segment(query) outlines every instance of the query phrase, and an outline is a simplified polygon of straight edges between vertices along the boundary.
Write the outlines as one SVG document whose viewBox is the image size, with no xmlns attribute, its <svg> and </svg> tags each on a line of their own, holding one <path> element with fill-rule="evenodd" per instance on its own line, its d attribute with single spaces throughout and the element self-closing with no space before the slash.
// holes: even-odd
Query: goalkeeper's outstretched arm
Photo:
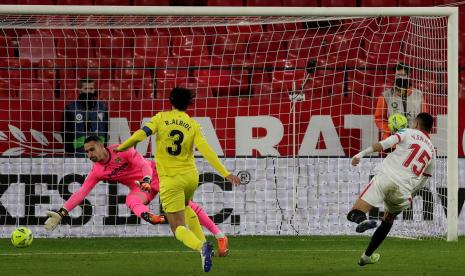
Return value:
<svg viewBox="0 0 465 276">
<path fill-rule="evenodd" d="M 96 177 L 92 171 L 91 171 L 84 182 L 80 189 L 72 194 L 70 198 L 65 202 L 64 206 L 57 211 L 47 211 L 48 218 L 45 223 L 45 229 L 49 231 L 53 230 L 60 224 L 61 220 L 79 204 L 80 204 L 100 180 Z"/>
</svg>

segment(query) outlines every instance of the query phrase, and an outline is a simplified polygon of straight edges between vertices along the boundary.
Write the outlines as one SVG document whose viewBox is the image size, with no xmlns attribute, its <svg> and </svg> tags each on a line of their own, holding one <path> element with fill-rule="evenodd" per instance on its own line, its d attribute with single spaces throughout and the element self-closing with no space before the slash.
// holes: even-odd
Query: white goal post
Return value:
<svg viewBox="0 0 465 276">
<path fill-rule="evenodd" d="M 370 17 L 374 18 L 381 17 L 413 17 L 418 18 L 412 29 L 418 28 L 424 18 L 431 18 L 442 17 L 447 20 L 447 24 L 443 26 L 447 31 L 446 48 L 440 49 L 443 53 L 447 51 L 447 58 L 446 67 L 447 81 L 443 81 L 443 85 L 446 87 L 447 105 L 435 104 L 434 108 L 447 110 L 447 116 L 444 117 L 448 124 L 442 130 L 447 136 L 447 140 L 442 141 L 446 149 L 442 158 L 448 160 L 443 164 L 444 172 L 442 182 L 446 178 L 447 188 L 447 207 L 442 205 L 447 211 L 447 217 L 446 222 L 447 233 L 446 237 L 448 241 L 457 241 L 458 237 L 458 175 L 459 171 L 458 156 L 458 81 L 458 51 L 459 47 L 458 40 L 458 9 L 454 7 L 425 7 L 411 8 L 391 7 L 369 8 L 336 7 L 332 8 L 272 7 L 165 7 L 140 7 L 132 6 L 128 7 L 114 6 L 52 6 L 36 5 L 32 6 L 10 5 L 0 5 L 0 16 L 4 16 L 8 15 L 7 20 L 0 24 L 1 28 L 14 28 L 15 30 L 36 28 L 44 28 L 45 25 L 34 25 L 34 23 L 29 24 L 27 15 L 36 16 L 45 15 L 53 17 L 53 16 L 68 15 L 72 17 L 82 15 L 95 15 L 96 25 L 101 24 L 97 16 L 103 16 L 120 17 L 124 20 L 125 16 L 130 16 L 150 17 L 154 20 L 143 24 L 132 21 L 127 23 L 115 20 L 111 21 L 111 28 L 147 28 L 149 27 L 156 28 L 160 26 L 168 27 L 172 26 L 177 27 L 184 27 L 189 26 L 188 22 L 194 22 L 193 26 L 202 28 L 203 27 L 208 28 L 213 21 L 212 27 L 233 25 L 237 26 L 255 24 L 265 24 L 269 18 L 271 22 L 286 23 L 290 23 L 293 21 L 289 18 L 296 17 L 299 24 L 308 21 L 328 21 L 340 19 L 349 19 Z M 272 164 L 275 171 L 274 178 L 262 185 L 278 185 L 279 178 L 276 172 L 281 169 L 286 170 L 285 174 L 287 178 L 291 183 L 288 188 L 293 191 L 288 191 L 284 188 L 274 190 L 277 198 L 279 192 L 285 192 L 287 198 L 290 210 L 281 210 L 275 214 L 273 218 L 265 218 L 265 221 L 269 220 L 274 222 L 279 220 L 278 216 L 282 216 L 289 215 L 288 221 L 290 229 L 294 227 L 293 220 L 294 216 L 306 217 L 305 210 L 302 210 L 302 214 L 298 214 L 297 206 L 291 211 L 292 207 L 297 205 L 304 192 L 299 185 L 300 178 L 307 178 L 318 177 L 319 173 L 317 169 L 328 170 L 324 177 L 331 178 L 331 172 L 335 173 L 342 169 L 349 169 L 347 165 L 350 159 L 325 157 L 316 157 L 308 153 L 304 162 L 299 157 L 297 152 L 299 141 L 302 145 L 307 137 L 302 138 L 300 135 L 308 134 L 305 130 L 301 130 L 296 118 L 302 108 L 299 102 L 309 100 L 304 98 L 294 98 L 290 100 L 291 107 L 289 111 L 292 115 L 288 122 L 291 133 L 287 137 L 289 145 L 291 149 L 283 160 L 273 157 L 280 157 L 278 153 L 273 156 L 273 147 L 267 152 L 261 155 L 265 161 L 246 157 L 242 160 L 241 154 L 238 154 L 240 146 L 236 143 L 236 150 L 234 160 L 227 163 L 229 168 L 236 169 L 235 173 L 240 173 L 247 165 L 254 164 L 264 170 L 256 173 L 256 175 L 266 175 L 269 171 L 268 165 Z M 268 124 L 270 127 L 266 129 L 267 134 L 250 134 L 251 138 L 250 141 L 257 137 L 268 137 L 272 131 L 276 131 L 277 136 L 281 130 L 276 125 L 272 115 L 258 117 L 257 121 L 248 121 L 238 114 L 236 118 L 236 130 L 235 137 L 239 139 L 244 136 L 248 135 L 248 129 L 251 132 L 257 128 L 260 128 L 259 123 Z M 51 166 L 58 168 L 63 165 L 63 170 L 67 169 L 72 170 L 76 173 L 86 174 L 82 168 L 77 168 L 81 161 L 76 161 L 73 159 L 65 160 L 64 164 L 57 165 L 57 161 L 49 160 L 45 158 L 41 160 Z M 83 23 L 77 20 L 77 24 L 60 26 L 50 25 L 45 27 L 51 29 L 62 28 L 79 28 L 83 26 L 90 29 L 95 28 L 89 23 Z M 22 164 L 27 158 L 18 157 L 17 161 L 3 161 L 0 173 L 5 174 L 9 173 L 11 167 L 5 164 L 9 162 L 18 162 Z M 303 83 L 292 82 L 292 93 L 291 97 L 300 90 L 301 95 L 308 79 L 305 79 Z M 427 69 L 414 72 L 419 75 L 424 74 L 427 79 L 421 78 L 418 83 L 425 82 L 432 73 Z M 112 235 L 113 232 L 105 232 L 105 226 L 95 226 L 95 233 L 103 235 Z M 275 226 L 280 229 L 276 232 L 264 230 L 263 234 L 281 234 L 282 221 L 281 225 Z M 342 82 L 346 84 L 350 81 L 357 82 L 356 78 L 352 79 L 345 73 Z M 122 129 L 117 128 L 113 134 L 116 138 L 109 141 L 118 142 L 122 136 L 118 136 L 116 132 Z M 66 235 L 79 235 L 79 231 L 73 232 L 71 229 L 62 232 Z M 217 113 L 220 115 L 230 116 L 228 112 L 235 113 L 228 110 L 227 112 L 220 108 Z M 253 60 L 248 70 L 253 71 L 257 63 L 262 62 L 257 60 Z M 247 195 L 244 195 L 244 200 L 239 202 L 244 206 L 248 204 Z M 214 133 L 213 126 L 209 120 L 206 124 L 201 124 L 205 128 L 210 126 Z M 416 234 L 412 234 L 401 232 L 397 235 L 404 236 L 416 236 Z M 256 216 L 263 208 L 254 205 Z M 360 150 L 362 143 L 361 138 L 358 138 L 356 143 Z M 352 152 L 354 147 L 350 141 L 347 148 L 351 148 L 346 152 Z M 312 219 L 309 215 L 308 220 L 301 225 L 312 224 Z M 346 181 L 344 177 L 336 179 L 344 179 L 342 184 L 353 183 L 350 179 Z M 336 232 L 342 234 L 348 233 L 342 226 L 341 229 Z M 274 57 L 270 64 L 279 63 L 278 57 Z M 427 28 L 427 32 L 434 32 L 434 22 L 432 27 Z M 281 209 L 279 200 L 276 204 L 270 206 Z M 306 170 L 307 176 L 301 176 L 300 170 Z M 230 129 L 227 123 L 222 131 L 226 132 Z M 354 201 L 353 192 L 350 192 L 350 196 L 344 195 Z M 430 65 L 429 61 L 419 61 L 424 63 L 426 68 Z M 212 98 L 219 97 L 220 92 L 216 96 L 207 95 L 206 98 Z M 269 97 L 264 91 L 259 97 Z M 271 105 L 277 104 L 271 100 L 265 103 Z M 363 129 L 363 123 L 360 119 L 360 133 Z M 184 17 L 187 23 L 178 24 Z M 83 165 L 84 169 L 89 167 L 88 161 Z M 425 232 L 421 232 L 420 236 L 427 235 L 427 228 Z M 232 225 L 229 232 L 236 233 Z M 11 125 L 14 119 L 9 119 L 7 123 Z M 203 164 L 201 170 L 210 168 Z M 170 18 L 176 18 L 177 21 L 169 22 Z M 347 118 L 341 111 L 340 118 Z M 327 100 L 336 95 L 330 93 Z M 251 148 L 249 156 L 255 156 Z M 314 234 L 312 231 L 307 232 L 303 229 L 302 233 L 307 233 Z M 326 226 L 321 227 L 332 227 L 332 221 Z M 415 55 L 417 50 L 412 50 L 411 55 Z M 224 106 L 218 105 L 215 107 L 227 109 Z M 223 63 L 221 63 L 218 72 L 222 70 Z M 438 91 L 432 89 L 431 96 Z M 311 174 L 310 170 L 315 170 L 315 176 Z M 258 104 L 249 109 L 259 108 Z M 228 64 L 232 69 L 234 72 L 234 65 Z M 256 147 L 260 148 L 260 141 L 258 141 Z M 217 142 L 220 152 L 221 150 L 220 142 Z M 359 176 L 364 173 L 360 171 L 356 173 Z M 268 148 L 262 145 L 263 152 Z M 372 169 L 372 166 L 368 164 L 366 168 Z M 334 75 L 334 81 L 336 78 L 336 73 L 329 73 Z M 244 23 L 239 19 L 244 16 Z M 244 132 L 239 132 L 239 125 Z M 249 192 L 244 187 L 244 194 Z M 324 206 L 324 208 L 331 209 L 331 206 Z M 208 106 L 201 107 L 207 111 Z M 347 122 L 344 122 L 345 126 L 350 127 Z M 319 84 L 326 85 L 324 80 Z M 157 20 L 162 17 L 167 20 Z M 170 36 L 175 36 L 176 34 L 169 33 Z M 274 90 L 272 83 L 270 91 Z M 359 108 L 355 103 L 353 108 Z M 328 168 L 334 166 L 334 171 Z M 337 184 L 335 189 L 339 189 L 339 184 Z M 130 230 L 124 229 L 130 235 Z M 372 84 L 373 92 L 375 89 L 374 84 Z M 327 33 L 332 32 L 329 27 Z M 268 59 L 265 52 L 264 59 Z M 317 108 L 324 109 L 324 105 Z M 252 192 L 259 192 L 262 190 L 255 190 Z M 240 99 L 237 104 L 240 108 Z M 373 158 L 376 164 L 378 159 Z M 0 232 L 2 236 L 7 233 Z M 250 80 L 254 77 L 247 76 Z M 28 168 L 31 172 L 35 169 Z M 336 209 L 340 212 L 339 205 Z M 56 130 L 48 130 L 50 133 Z M 146 64 L 141 66 L 145 69 Z M 347 92 L 346 86 L 343 90 Z M 207 34 L 204 36 L 210 39 Z M 345 59 L 352 59 L 350 56 Z M 300 232 L 294 229 L 297 234 Z M 245 233 L 250 234 L 250 232 L 244 231 Z M 364 26 L 360 28 L 370 28 Z M 242 92 L 242 87 L 238 89 Z M 301 165 L 302 161 L 306 165 Z M 280 167 L 286 165 L 287 168 Z M 203 192 L 208 194 L 208 190 Z M 258 194 L 256 198 L 261 198 Z M 264 203 L 269 204 L 264 199 Z M 283 67 L 288 66 L 284 63 Z M 272 27 L 270 32 L 274 31 Z M 423 56 L 419 58 L 424 58 L 427 56 Z M 249 107 L 243 107 L 244 110 Z M 9 110 L 11 113 L 15 110 Z M 121 115 L 122 118 L 127 115 Z M 10 171 L 16 171 L 14 168 Z M 241 75 L 240 77 L 248 78 Z M 301 90 L 298 85 L 302 86 Z M 423 51 L 421 55 L 425 55 Z M 144 101 L 139 99 L 136 101 Z M 327 196 L 331 196 L 329 192 Z M 60 207 L 56 205 L 52 207 Z M 250 91 L 251 88 L 246 88 Z M 13 200 L 10 202 L 17 202 Z M 173 42 L 169 45 L 172 46 Z"/>
</svg>

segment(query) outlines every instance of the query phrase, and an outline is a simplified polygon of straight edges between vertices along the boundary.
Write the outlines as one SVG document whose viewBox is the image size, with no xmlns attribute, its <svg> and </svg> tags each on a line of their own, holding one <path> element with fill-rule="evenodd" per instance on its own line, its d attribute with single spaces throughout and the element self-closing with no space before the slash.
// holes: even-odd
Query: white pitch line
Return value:
<svg viewBox="0 0 465 276">
<path fill-rule="evenodd" d="M 28 256 L 51 255 L 98 255 L 121 254 L 154 254 L 177 253 L 196 253 L 192 251 L 178 250 L 164 250 L 162 251 L 103 251 L 81 252 L 35 252 L 13 253 L 0 253 L 0 257 L 7 256 Z M 343 249 L 299 249 L 277 250 L 271 250 L 258 250 L 261 252 L 306 252 L 310 253 L 313 252 L 317 253 L 326 252 L 360 252 L 359 248 L 358 250 Z M 258 252 L 255 250 L 234 250 L 234 252 Z M 438 251 L 444 253 L 448 253 L 451 251 Z"/>
</svg>

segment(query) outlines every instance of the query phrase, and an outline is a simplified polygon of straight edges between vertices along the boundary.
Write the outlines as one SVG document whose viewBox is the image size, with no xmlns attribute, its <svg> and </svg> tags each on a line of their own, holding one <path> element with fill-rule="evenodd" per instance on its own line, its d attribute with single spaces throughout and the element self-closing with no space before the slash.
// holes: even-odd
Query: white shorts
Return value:
<svg viewBox="0 0 465 276">
<path fill-rule="evenodd" d="M 368 185 L 364 188 L 359 197 L 359 198 L 363 200 L 369 204 L 376 207 L 380 207 L 384 202 L 385 211 L 386 211 L 392 214 L 397 214 L 410 207 L 411 207 L 412 201 L 411 194 L 405 191 L 401 191 L 401 189 L 387 177 L 383 174 L 376 174 L 372 179 Z"/>
</svg>

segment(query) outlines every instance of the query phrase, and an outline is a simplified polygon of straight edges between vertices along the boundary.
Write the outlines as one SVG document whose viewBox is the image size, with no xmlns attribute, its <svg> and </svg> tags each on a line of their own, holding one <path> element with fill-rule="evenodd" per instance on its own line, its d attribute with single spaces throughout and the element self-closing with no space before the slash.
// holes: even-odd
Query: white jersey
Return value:
<svg viewBox="0 0 465 276">
<path fill-rule="evenodd" d="M 380 172 L 384 174 L 401 188 L 411 193 L 413 193 L 420 189 L 425 183 L 425 178 L 431 176 L 434 168 L 436 155 L 436 151 L 427 133 L 420 130 L 407 128 L 401 130 L 384 140 L 380 142 L 384 149 L 390 148 L 396 144 L 396 149 L 384 159 L 379 168 Z"/>
</svg>

